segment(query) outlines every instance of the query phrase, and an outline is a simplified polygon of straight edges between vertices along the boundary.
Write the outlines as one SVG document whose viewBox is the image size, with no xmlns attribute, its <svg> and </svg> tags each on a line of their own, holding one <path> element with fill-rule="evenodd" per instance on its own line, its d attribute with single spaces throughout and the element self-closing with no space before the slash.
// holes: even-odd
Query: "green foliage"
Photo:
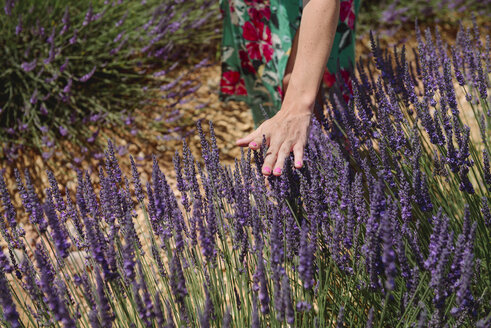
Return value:
<svg viewBox="0 0 491 328">
<path fill-rule="evenodd" d="M 1 3 L 6 9 L 0 13 L 0 117 L 0 141 L 3 145 L 3 156 L 13 157 L 19 147 L 34 147 L 44 150 L 47 157 L 60 137 L 65 137 L 77 144 L 93 143 L 99 127 L 122 123 L 137 108 L 142 108 L 148 100 L 154 98 L 157 84 L 171 81 L 165 76 L 158 79 L 152 73 L 167 69 L 176 62 L 186 57 L 186 51 L 194 51 L 200 45 L 217 37 L 211 33 L 216 23 L 217 5 L 208 1 L 187 1 L 161 0 L 94 1 L 52 0 L 42 1 L 32 0 L 18 1 L 6 0 Z M 167 89 L 158 95 L 165 95 L 171 91 Z M 175 98 L 181 94 L 173 89 Z"/>
</svg>

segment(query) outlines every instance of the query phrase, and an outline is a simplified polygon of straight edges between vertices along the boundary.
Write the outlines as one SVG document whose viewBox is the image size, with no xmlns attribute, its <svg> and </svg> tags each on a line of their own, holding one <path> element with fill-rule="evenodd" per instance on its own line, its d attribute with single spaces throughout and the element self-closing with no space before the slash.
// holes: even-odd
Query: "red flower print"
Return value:
<svg viewBox="0 0 491 328">
<path fill-rule="evenodd" d="M 284 95 L 282 87 L 279 85 L 277 86 L 277 90 L 276 90 L 280 96 L 281 99 L 283 99 Z"/>
<path fill-rule="evenodd" d="M 338 84 L 342 93 L 344 99 L 347 103 L 349 101 L 353 92 L 352 85 L 351 74 L 351 70 L 341 69 L 339 72 L 343 81 Z M 332 87 L 336 82 L 336 74 L 332 74 L 326 69 L 323 76 L 323 81 L 328 88 Z"/>
<path fill-rule="evenodd" d="M 342 69 L 340 69 L 340 73 L 344 83 L 341 86 L 340 85 L 344 100 L 348 103 L 353 93 L 351 75 L 352 74 L 350 70 Z"/>
<path fill-rule="evenodd" d="M 252 7 L 248 9 L 248 13 L 252 21 L 260 21 L 263 17 L 265 20 L 269 20 L 271 15 L 270 7 L 268 6 L 266 6 L 262 8 L 256 8 Z"/>
<path fill-rule="evenodd" d="M 244 71 L 250 73 L 255 74 L 256 72 L 255 68 L 252 65 L 247 52 L 243 50 L 239 50 L 239 55 L 241 62 L 241 66 Z"/>
<path fill-rule="evenodd" d="M 344 86 L 347 86 L 351 95 L 352 92 L 352 85 L 351 74 L 352 74 L 350 70 L 342 69 L 340 69 L 340 73 L 342 77 L 344 82 Z"/>
<path fill-rule="evenodd" d="M 225 94 L 236 95 L 247 95 L 247 91 L 245 87 L 245 83 L 243 78 L 240 78 L 240 73 L 236 71 L 227 71 L 222 73 L 222 78 L 220 84 L 221 88 L 221 92 Z"/>
<path fill-rule="evenodd" d="M 336 80 L 335 74 L 331 74 L 328 70 L 327 67 L 324 72 L 323 79 L 323 81 L 327 87 L 332 87 L 334 84 Z"/>
<path fill-rule="evenodd" d="M 246 46 L 250 58 L 259 60 L 264 56 L 266 63 L 270 61 L 272 57 L 273 53 L 272 43 L 271 38 L 271 31 L 267 25 L 260 21 L 252 21 L 254 22 L 246 21 L 243 27 L 243 35 L 244 39 L 249 41 Z"/>
<path fill-rule="evenodd" d="M 354 5 L 353 0 L 348 0 L 346 1 L 342 1 L 340 4 L 340 20 L 344 22 L 348 25 L 350 29 L 354 29 L 355 20 Z"/>
</svg>

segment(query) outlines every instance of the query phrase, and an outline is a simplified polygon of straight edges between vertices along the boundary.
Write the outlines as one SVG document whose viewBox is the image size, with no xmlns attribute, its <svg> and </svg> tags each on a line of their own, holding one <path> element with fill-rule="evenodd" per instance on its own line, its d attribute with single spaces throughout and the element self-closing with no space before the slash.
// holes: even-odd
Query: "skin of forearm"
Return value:
<svg viewBox="0 0 491 328">
<path fill-rule="evenodd" d="M 285 74 L 291 70 L 291 74 L 283 103 L 282 110 L 305 110 L 305 108 L 312 111 L 315 100 L 332 46 L 338 21 L 339 13 L 339 0 L 310 0 L 306 5 L 303 11 L 301 22 L 296 36 L 298 39 L 292 50 L 291 56 Z M 289 106 L 290 103 L 298 103 L 299 101 L 306 106 Z"/>
</svg>

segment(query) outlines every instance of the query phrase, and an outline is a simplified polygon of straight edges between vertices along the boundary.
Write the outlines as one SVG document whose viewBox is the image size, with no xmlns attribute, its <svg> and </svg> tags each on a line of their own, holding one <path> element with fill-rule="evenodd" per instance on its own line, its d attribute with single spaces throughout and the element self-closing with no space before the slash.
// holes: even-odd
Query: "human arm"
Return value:
<svg viewBox="0 0 491 328">
<path fill-rule="evenodd" d="M 268 148 L 262 169 L 262 173 L 266 175 L 280 175 L 286 158 L 293 150 L 295 161 L 295 167 L 300 168 L 303 163 L 303 152 L 308 136 L 315 99 L 320 85 L 327 60 L 331 50 L 338 21 L 339 11 L 339 0 L 310 0 L 304 9 L 298 33 L 298 43 L 293 52 L 293 65 L 280 111 L 274 116 L 262 124 L 252 133 L 236 142 L 240 146 L 248 146 L 252 149 L 259 149 L 264 134 Z"/>
</svg>

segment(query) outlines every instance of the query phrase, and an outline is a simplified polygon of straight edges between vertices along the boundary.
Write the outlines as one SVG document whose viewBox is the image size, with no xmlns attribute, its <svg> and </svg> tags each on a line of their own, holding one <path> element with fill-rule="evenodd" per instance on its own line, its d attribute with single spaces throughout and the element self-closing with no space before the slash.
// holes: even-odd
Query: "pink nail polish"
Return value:
<svg viewBox="0 0 491 328">
<path fill-rule="evenodd" d="M 268 167 L 264 167 L 263 170 L 265 172 L 268 174 L 272 173 L 271 172 L 271 169 Z"/>
<path fill-rule="evenodd" d="M 276 173 L 281 174 L 282 170 L 281 168 L 277 168 L 273 171 Z"/>
<path fill-rule="evenodd" d="M 301 167 L 302 166 L 302 162 L 298 161 L 294 164 L 298 167 Z"/>
<path fill-rule="evenodd" d="M 252 142 L 249 144 L 253 147 L 257 147 L 257 143 L 253 142 Z"/>
</svg>

